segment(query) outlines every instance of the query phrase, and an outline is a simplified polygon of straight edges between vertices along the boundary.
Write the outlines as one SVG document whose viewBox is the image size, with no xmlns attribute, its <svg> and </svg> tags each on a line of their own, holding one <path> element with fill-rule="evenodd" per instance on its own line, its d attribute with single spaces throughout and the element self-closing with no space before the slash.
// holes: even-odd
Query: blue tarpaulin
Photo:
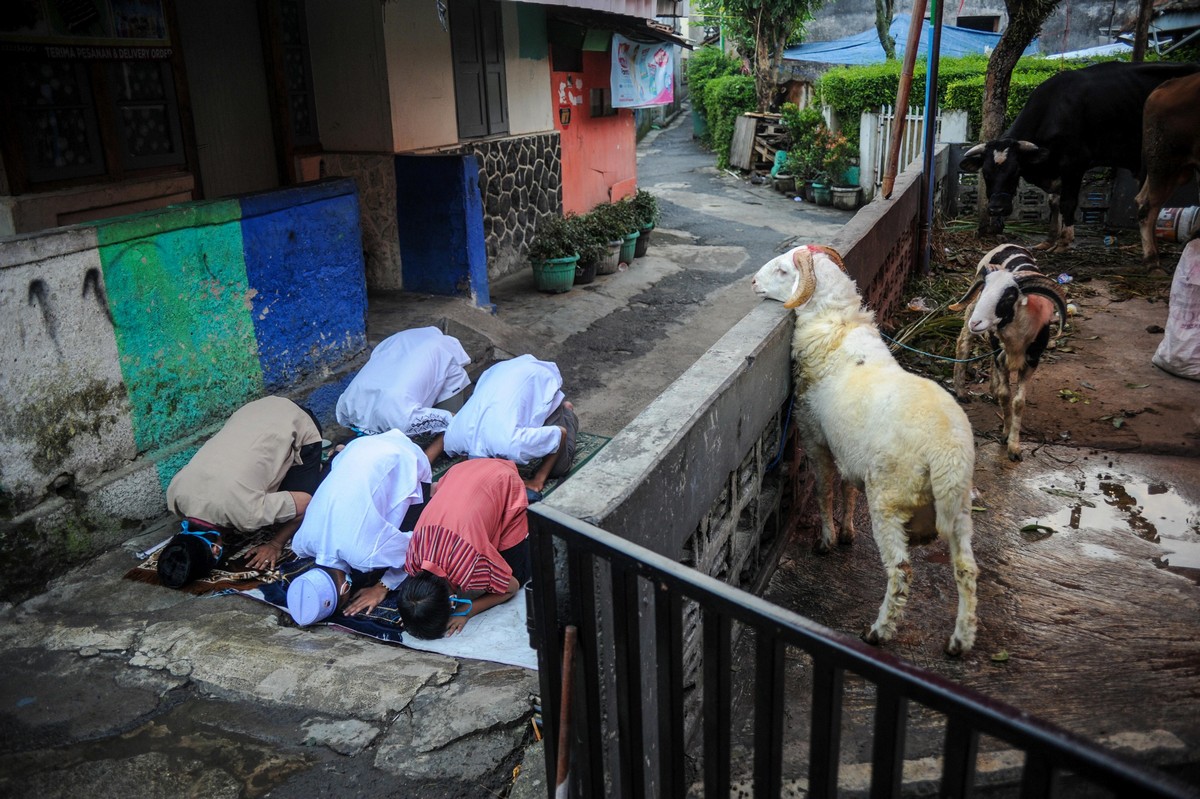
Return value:
<svg viewBox="0 0 1200 799">
<path fill-rule="evenodd" d="M 875 28 L 858 34 L 829 42 L 810 42 L 785 49 L 783 57 L 787 60 L 835 64 L 858 65 L 885 62 L 885 55 Z M 1001 38 L 999 34 L 947 25 L 943 25 L 940 43 L 941 57 L 953 57 L 990 52 Z M 889 30 L 896 43 L 897 58 L 903 59 L 907 42 L 910 14 L 896 14 Z M 923 20 L 919 50 L 920 56 L 928 52 L 929 21 Z M 1031 55 L 1037 52 L 1036 38 L 1026 49 L 1022 55 Z"/>
</svg>

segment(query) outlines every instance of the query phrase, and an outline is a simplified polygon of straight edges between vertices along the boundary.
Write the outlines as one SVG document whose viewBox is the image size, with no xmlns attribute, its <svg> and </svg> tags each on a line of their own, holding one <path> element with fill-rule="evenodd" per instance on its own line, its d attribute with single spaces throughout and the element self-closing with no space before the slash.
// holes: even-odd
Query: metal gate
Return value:
<svg viewBox="0 0 1200 799">
<path fill-rule="evenodd" d="M 844 683 L 849 674 L 873 684 L 876 690 L 870 786 L 871 797 L 900 796 L 908 709 L 910 702 L 939 713 L 945 720 L 940 796 L 969 797 L 973 788 L 980 735 L 993 736 L 1024 752 L 1020 797 L 1055 796 L 1066 776 L 1119 797 L 1192 797 L 1188 787 L 1162 774 L 1143 770 L 1068 732 L 956 684 L 539 503 L 529 510 L 534 567 L 533 621 L 541 684 L 548 796 L 556 795 L 557 728 L 562 684 L 563 622 L 579 630 L 574 660 L 569 784 L 574 796 L 636 798 L 645 796 L 682 797 L 689 794 L 685 713 L 700 714 L 699 776 L 705 797 L 730 797 L 734 630 L 753 634 L 754 670 L 753 792 L 756 797 L 778 797 L 781 791 L 786 655 L 801 651 L 811 659 L 812 679 L 807 796 L 824 798 L 838 795 Z M 690 692 L 684 681 L 683 642 L 686 618 L 698 618 L 702 642 L 699 686 Z"/>
</svg>

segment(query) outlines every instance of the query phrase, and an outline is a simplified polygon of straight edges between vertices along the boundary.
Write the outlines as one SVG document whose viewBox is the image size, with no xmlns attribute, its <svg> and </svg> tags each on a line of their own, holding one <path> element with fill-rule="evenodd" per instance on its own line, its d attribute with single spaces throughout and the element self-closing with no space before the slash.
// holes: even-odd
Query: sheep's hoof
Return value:
<svg viewBox="0 0 1200 799">
<path fill-rule="evenodd" d="M 950 657 L 958 657 L 964 653 L 968 648 L 964 646 L 962 641 L 955 636 L 951 636 L 944 649 L 945 654 Z"/>
<path fill-rule="evenodd" d="M 838 544 L 845 546 L 853 544 L 855 537 L 855 530 L 846 530 L 844 529 L 839 532 L 838 539 Z"/>
<path fill-rule="evenodd" d="M 814 546 L 814 552 L 819 555 L 828 555 L 830 552 L 830 544 L 822 538 L 818 540 Z"/>
<path fill-rule="evenodd" d="M 1023 460 L 1023 457 L 1019 449 L 1017 450 L 1008 450 L 1008 456 L 1009 460 L 1015 462 L 1019 462 Z"/>
<path fill-rule="evenodd" d="M 861 638 L 864 642 L 877 647 L 881 642 L 881 638 L 877 631 L 873 627 L 869 627 L 862 633 Z"/>
</svg>

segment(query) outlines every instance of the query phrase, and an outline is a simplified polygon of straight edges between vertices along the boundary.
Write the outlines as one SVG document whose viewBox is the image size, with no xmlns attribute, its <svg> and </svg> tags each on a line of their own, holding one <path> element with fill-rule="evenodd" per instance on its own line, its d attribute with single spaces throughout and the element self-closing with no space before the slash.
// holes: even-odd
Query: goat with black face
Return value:
<svg viewBox="0 0 1200 799">
<path fill-rule="evenodd" d="M 1020 429 L 1026 383 L 1037 367 L 1050 339 L 1050 330 L 1056 311 L 1058 315 L 1058 334 L 1061 335 L 1067 316 L 1066 304 L 1057 283 L 1036 270 L 1032 255 L 1022 247 L 1010 244 L 997 247 L 982 258 L 978 267 L 976 281 L 961 301 L 949 307 L 955 311 L 971 308 L 958 342 L 959 361 L 966 357 L 968 335 L 987 335 L 994 352 L 991 379 L 991 390 L 1004 412 L 1003 434 L 1006 441 L 1008 457 L 1015 461 L 1020 460 Z M 955 366 L 955 391 L 961 398 L 966 396 L 963 363 Z"/>
</svg>

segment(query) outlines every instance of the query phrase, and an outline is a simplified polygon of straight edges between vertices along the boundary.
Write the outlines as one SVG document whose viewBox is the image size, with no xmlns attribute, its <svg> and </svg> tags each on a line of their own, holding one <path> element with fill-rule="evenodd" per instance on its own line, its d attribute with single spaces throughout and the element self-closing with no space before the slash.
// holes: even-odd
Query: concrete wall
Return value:
<svg viewBox="0 0 1200 799">
<path fill-rule="evenodd" d="M 365 291 L 356 195 L 351 180 L 333 180 L 235 199 L 197 203 L 5 240 L 0 248 L 0 296 L 14 316 L 0 330 L 0 429 L 0 596 L 12 596 L 65 566 L 119 540 L 120 528 L 163 514 L 165 486 L 196 449 L 196 436 L 217 425 L 245 401 L 270 393 L 299 396 L 308 383 L 329 382 L 332 373 L 365 351 Z"/>
<path fill-rule="evenodd" d="M 505 45 L 505 64 L 508 99 L 510 134 L 515 136 L 549 131 L 554 128 L 555 113 L 548 94 L 551 88 L 550 66 L 545 36 L 544 11 L 535 5 L 519 8 L 517 3 L 505 3 L 503 9 L 503 21 Z"/>
<path fill-rule="evenodd" d="M 585 51 L 583 55 L 583 73 L 552 72 L 551 99 L 555 107 L 555 128 L 559 131 L 562 151 L 563 212 L 586 213 L 599 203 L 611 200 L 613 185 L 636 179 L 636 134 L 633 110 L 620 108 L 615 115 L 592 118 L 590 114 L 590 91 L 610 86 L 611 53 Z M 556 109 L 570 109 L 571 116 L 569 124 L 563 125 Z"/>
<path fill-rule="evenodd" d="M 787 422 L 792 370 L 790 347 L 794 316 L 779 303 L 763 302 L 748 314 L 544 503 L 737 587 L 759 594 L 774 572 L 782 546 L 801 514 L 811 512 L 809 479 L 799 465 L 802 454 L 789 436 Z M 918 166 L 898 177 L 891 200 L 866 204 L 829 244 L 842 253 L 868 307 L 883 321 L 899 307 L 905 281 L 917 265 L 917 245 L 924 184 Z M 683 621 L 683 664 L 689 736 L 698 729 L 703 669 L 698 608 L 686 602 Z M 641 655 L 648 666 L 655 654 L 644 624 Z M 655 687 L 643 683 L 646 713 L 653 715 Z M 936 180 L 944 182 L 946 147 L 941 147 Z M 612 620 L 601 610 L 601 637 L 608 638 Z M 652 742 L 646 755 L 653 763 L 658 757 Z M 601 675 L 612 674 L 611 662 L 600 665 Z M 782 451 L 783 468 L 771 468 Z M 607 761 L 620 767 L 614 751 Z M 607 718 L 614 719 L 615 707 L 608 706 Z M 653 729 L 655 718 L 644 720 Z"/>
<path fill-rule="evenodd" d="M 192 200 L 195 182 L 191 174 L 177 173 L 150 178 L 84 186 L 54 191 L 12 196 L 0 196 L 0 238 L 124 214 L 136 213 Z M 7 189 L 0 189 L 0 195 L 6 194 Z"/>
</svg>

